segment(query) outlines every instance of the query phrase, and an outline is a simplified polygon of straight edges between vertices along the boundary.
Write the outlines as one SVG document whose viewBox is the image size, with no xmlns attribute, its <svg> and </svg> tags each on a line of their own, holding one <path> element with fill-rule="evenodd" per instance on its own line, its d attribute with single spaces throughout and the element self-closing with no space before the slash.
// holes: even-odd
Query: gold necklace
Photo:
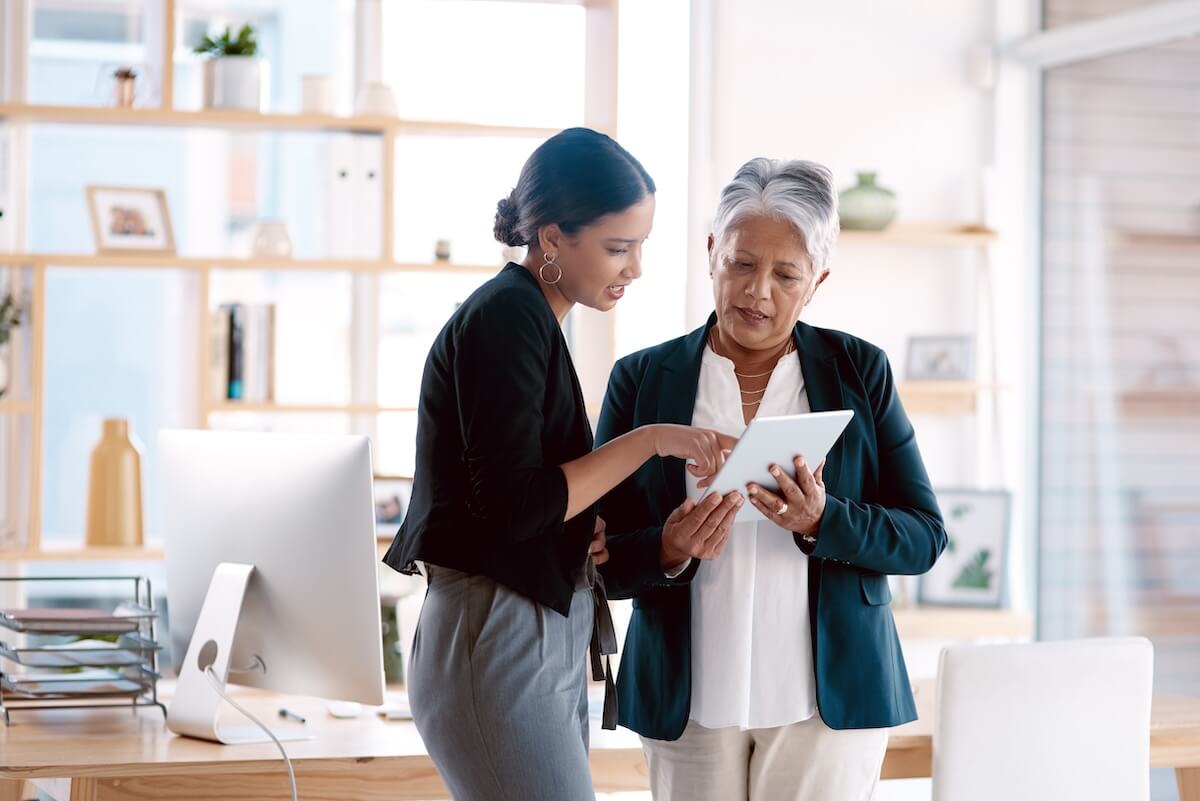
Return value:
<svg viewBox="0 0 1200 801">
<path fill-rule="evenodd" d="M 751 379 L 760 378 L 771 375 L 780 360 L 794 351 L 795 347 L 794 340 L 789 339 L 788 343 L 783 353 L 777 358 L 776 363 L 770 371 L 758 374 L 745 374 L 737 373 L 735 368 L 735 376 L 739 378 Z M 708 344 L 711 350 L 718 355 L 722 355 L 715 346 L 712 336 L 713 329 L 710 329 L 708 336 Z"/>
</svg>

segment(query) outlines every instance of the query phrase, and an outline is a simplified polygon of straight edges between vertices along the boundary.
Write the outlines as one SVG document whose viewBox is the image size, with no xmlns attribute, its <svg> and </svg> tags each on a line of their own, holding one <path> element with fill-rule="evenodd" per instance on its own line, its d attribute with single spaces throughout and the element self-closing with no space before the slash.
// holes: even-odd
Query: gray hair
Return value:
<svg viewBox="0 0 1200 801">
<path fill-rule="evenodd" d="M 831 171 L 823 165 L 803 160 L 775 160 L 759 157 L 744 164 L 721 193 L 713 225 L 714 240 L 719 244 L 730 228 L 750 216 L 767 215 L 790 223 L 802 238 L 816 273 L 826 269 L 839 228 L 836 194 Z"/>
</svg>

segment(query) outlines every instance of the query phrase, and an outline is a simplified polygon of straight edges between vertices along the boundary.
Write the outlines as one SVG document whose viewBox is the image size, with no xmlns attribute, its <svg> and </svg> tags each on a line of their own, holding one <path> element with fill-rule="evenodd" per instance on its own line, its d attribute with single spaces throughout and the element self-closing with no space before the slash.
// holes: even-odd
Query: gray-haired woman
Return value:
<svg viewBox="0 0 1200 801">
<path fill-rule="evenodd" d="M 599 421 L 596 442 L 604 443 L 649 422 L 689 423 L 738 437 L 754 417 L 852 408 L 853 420 L 822 466 L 802 460 L 772 467 L 780 492 L 749 484 L 745 494 L 766 520 L 733 524 L 729 535 L 706 537 L 685 517 L 697 487 L 679 461 L 645 466 L 601 500 L 611 559 L 602 568 L 611 596 L 635 598 L 618 681 L 620 723 L 641 734 L 657 801 L 783 801 L 866 801 L 878 780 L 887 740 L 886 729 L 917 717 L 890 607 L 887 574 L 920 574 L 932 566 L 947 542 L 942 520 L 906 414 L 896 394 L 887 358 L 880 349 L 848 334 L 797 322 L 825 278 L 838 223 L 831 173 L 818 163 L 759 159 L 746 163 L 722 192 L 708 249 L 716 310 L 705 325 L 688 335 L 623 359 L 615 366 Z M 721 500 L 710 496 L 696 506 L 702 510 Z"/>
</svg>

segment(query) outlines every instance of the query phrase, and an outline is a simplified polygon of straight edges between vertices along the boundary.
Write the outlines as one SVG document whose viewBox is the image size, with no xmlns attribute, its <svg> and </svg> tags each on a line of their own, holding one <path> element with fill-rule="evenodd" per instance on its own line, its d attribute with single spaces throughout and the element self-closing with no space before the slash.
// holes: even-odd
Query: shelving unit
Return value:
<svg viewBox="0 0 1200 801">
<path fill-rule="evenodd" d="M 26 253 L 0 253 L 0 265 L 28 266 L 37 268 L 64 267 L 109 269 L 118 268 L 201 270 L 298 271 L 326 271 L 380 274 L 393 273 L 430 273 L 452 275 L 489 275 L 497 272 L 501 265 L 466 265 L 449 262 L 403 263 L 346 258 L 306 259 L 211 257 L 152 256 L 143 254 L 117 255 Z"/>
<path fill-rule="evenodd" d="M 1126 391 L 1120 394 L 1119 401 L 1121 412 L 1127 416 L 1154 417 L 1200 417 L 1200 388 L 1152 389 Z"/>
<path fill-rule="evenodd" d="M 999 391 L 1004 388 L 996 385 L 967 381 L 911 381 L 902 383 L 898 387 L 898 392 L 907 411 L 914 414 L 941 415 L 961 415 L 972 414 L 976 411 L 978 398 L 981 393 Z"/>
<path fill-rule="evenodd" d="M 161 548 L 114 549 L 84 548 L 56 549 L 42 545 L 40 514 L 43 450 L 46 274 L 55 269 L 127 269 L 187 271 L 195 275 L 197 330 L 185 331 L 198 342 L 196 427 L 208 427 L 214 414 L 339 414 L 372 420 L 383 414 L 410 413 L 416 410 L 359 400 L 349 403 L 248 403 L 218 400 L 211 395 L 208 382 L 211 292 L 214 274 L 226 271 L 269 272 L 336 272 L 354 275 L 355 296 L 379 304 L 379 278 L 396 274 L 486 277 L 499 271 L 501 264 L 404 263 L 395 260 L 396 152 L 399 137 L 515 137 L 542 140 L 558 132 L 557 128 L 496 125 L 377 116 L 177 109 L 173 68 L 160 70 L 161 103 L 158 107 L 120 108 L 45 105 L 15 101 L 0 103 L 0 125 L 10 126 L 27 138 L 26 128 L 34 125 L 282 132 L 349 133 L 380 138 L 380 251 L 378 259 L 319 258 L 313 259 L 242 258 L 223 256 L 165 256 L 140 254 L 28 253 L 18 236 L 16 252 L 0 252 L 0 273 L 32 276 L 28 294 L 33 314 L 17 335 L 31 360 L 28 385 L 17 398 L 0 398 L 0 424 L 22 419 L 31 425 L 32 453 L 28 461 L 9 465 L 9 456 L 0 452 L 0 468 L 31 476 L 29 522 L 18 547 L 0 550 L 0 560 L 152 560 L 162 558 Z M 615 135 L 617 124 L 617 0 L 584 0 L 585 24 L 585 103 L 583 125 Z M 598 362 L 615 357 L 611 315 L 581 315 L 577 328 L 590 347 L 586 357 Z M 151 16 L 163 20 L 159 66 L 175 64 L 177 11 L 175 0 L 161 0 Z M 377 307 L 366 314 L 377 321 Z M 17 230 L 23 230 L 26 221 L 17 219 Z"/>
<path fill-rule="evenodd" d="M 976 247 L 991 244 L 998 238 L 996 232 L 981 225 L 940 222 L 899 222 L 879 231 L 844 230 L 839 233 L 838 244 L 865 244 L 885 246 L 900 245 L 931 247 Z"/>
<path fill-rule="evenodd" d="M 552 128 L 492 125 L 447 121 L 405 120 L 399 118 L 376 116 L 344 116 L 304 113 L 269 113 L 216 109 L 191 111 L 155 108 L 116 108 L 77 106 L 58 106 L 0 103 L 0 120 L 25 123 L 112 126 L 205 128 L 240 130 L 349 132 L 393 136 L 470 136 L 546 138 L 558 132 Z"/>
</svg>

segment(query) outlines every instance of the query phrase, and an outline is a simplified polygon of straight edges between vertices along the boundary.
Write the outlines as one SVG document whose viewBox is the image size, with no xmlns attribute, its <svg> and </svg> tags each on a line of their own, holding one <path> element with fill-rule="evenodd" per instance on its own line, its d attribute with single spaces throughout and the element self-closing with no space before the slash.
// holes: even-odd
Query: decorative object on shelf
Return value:
<svg viewBox="0 0 1200 801">
<path fill-rule="evenodd" d="M 967 381 L 972 379 L 974 374 L 974 338 L 968 335 L 945 335 L 941 336 L 914 336 L 909 338 L 907 358 L 906 379 L 912 381 Z"/>
<path fill-rule="evenodd" d="M 126 108 L 132 108 L 134 104 L 137 74 L 132 67 L 120 67 L 113 73 L 114 85 L 114 102 L 117 107 Z"/>
<path fill-rule="evenodd" d="M 1178 336 L 1162 334 L 1150 335 L 1157 353 L 1154 359 L 1144 368 L 1142 379 L 1136 383 L 1139 388 L 1193 388 L 1200 384 L 1198 372 L 1193 365 L 1193 360 L 1187 353 L 1182 339 Z"/>
<path fill-rule="evenodd" d="M 301 109 L 303 113 L 318 114 L 327 114 L 331 115 L 335 113 L 335 85 L 333 77 L 329 75 L 304 75 L 301 79 Z"/>
<path fill-rule="evenodd" d="M 919 578 L 918 603 L 930 605 L 1000 608 L 1005 601 L 1007 546 L 1009 532 L 1011 497 L 1007 491 L 995 490 L 944 489 L 935 491 L 943 515 L 948 541 L 945 551 L 931 570 Z"/>
<path fill-rule="evenodd" d="M 153 95 L 155 87 L 152 75 L 152 68 L 145 64 L 122 62 L 107 62 L 100 66 L 96 78 L 94 92 L 99 104 L 105 107 L 128 108 L 150 105 L 154 99 Z"/>
<path fill-rule="evenodd" d="M 90 468 L 86 541 L 88 546 L 111 546 L 140 547 L 143 543 L 143 523 L 140 449 L 130 434 L 128 421 L 123 419 L 104 419 L 102 437 L 91 456 Z"/>
<path fill-rule="evenodd" d="M 404 682 L 404 663 L 398 621 L 397 598 L 381 597 L 381 617 L 385 682 L 389 684 L 398 684 Z"/>
<path fill-rule="evenodd" d="M 252 247 L 254 256 L 265 258 L 290 258 L 292 254 L 292 245 L 286 223 L 281 220 L 262 220 L 257 223 L 254 234 Z"/>
<path fill-rule="evenodd" d="M 212 313 L 210 352 L 210 381 L 214 398 L 220 401 L 235 401 L 269 403 L 275 400 L 275 351 L 276 309 L 273 304 L 259 305 L 232 303 L 222 305 Z"/>
<path fill-rule="evenodd" d="M 355 111 L 357 115 L 372 116 L 397 117 L 398 113 L 397 101 L 391 88 L 385 83 L 377 81 L 367 81 L 360 86 L 357 93 L 355 103 Z"/>
<path fill-rule="evenodd" d="M 447 239 L 438 239 L 435 245 L 435 260 L 445 262 L 450 261 L 451 257 L 451 242 Z"/>
<path fill-rule="evenodd" d="M 405 481 L 378 479 L 375 482 L 375 517 L 377 529 L 382 533 L 393 534 L 403 521 L 405 510 L 405 498 L 407 493 L 403 492 L 401 486 Z"/>
<path fill-rule="evenodd" d="M 162 189 L 127 187 L 88 186 L 86 190 L 93 233 L 98 253 L 129 255 L 175 255 L 175 245 L 165 193 Z"/>
<path fill-rule="evenodd" d="M 504 264 L 511 263 L 520 263 L 524 258 L 526 254 L 526 248 L 523 246 L 504 246 L 501 250 L 501 256 Z"/>
<path fill-rule="evenodd" d="M 10 292 L 5 294 L 0 301 L 0 397 L 3 397 L 7 390 L 11 379 L 9 366 L 10 350 L 9 342 L 13 332 L 21 323 L 24 312 L 24 304 L 14 295 Z"/>
<path fill-rule="evenodd" d="M 895 192 L 877 185 L 875 172 L 857 172 L 857 185 L 842 191 L 839 195 L 839 213 L 841 229 L 850 230 L 881 230 L 887 227 L 895 217 L 897 212 L 897 204 Z"/>
<path fill-rule="evenodd" d="M 204 65 L 204 103 L 206 108 L 222 108 L 261 111 L 267 76 L 267 64 L 257 57 L 258 47 L 255 32 L 252 26 L 245 23 L 234 37 L 230 27 L 214 39 L 207 34 L 194 49 L 196 53 L 210 56 Z"/>
</svg>

